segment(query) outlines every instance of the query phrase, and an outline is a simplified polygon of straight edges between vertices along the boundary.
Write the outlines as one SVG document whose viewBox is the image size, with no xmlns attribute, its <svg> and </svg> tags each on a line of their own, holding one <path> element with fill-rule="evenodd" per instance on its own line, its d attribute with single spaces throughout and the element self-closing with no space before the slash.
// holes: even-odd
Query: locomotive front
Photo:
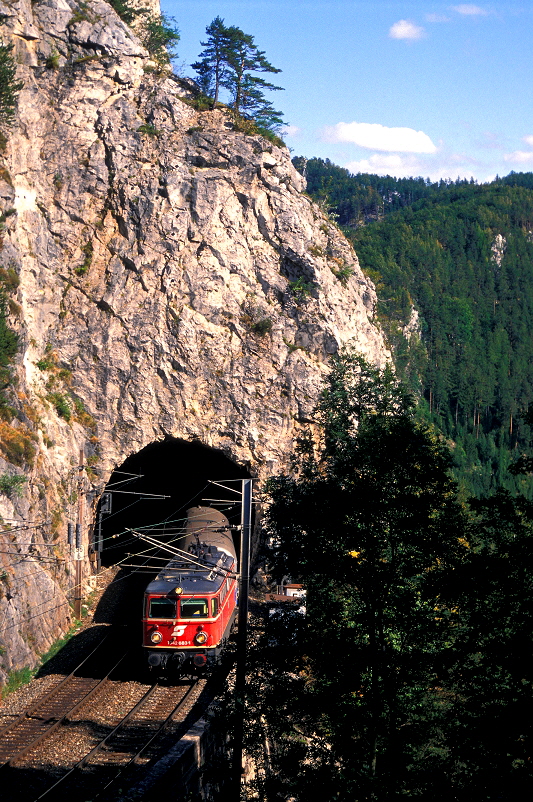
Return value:
<svg viewBox="0 0 533 802">
<path fill-rule="evenodd" d="M 200 671 L 216 663 L 229 636 L 237 614 L 237 598 L 236 555 L 228 520 L 220 511 L 207 507 L 194 507 L 187 511 L 188 516 L 185 531 L 178 541 L 179 549 L 172 549 L 176 555 L 145 589 L 143 619 L 143 645 L 147 652 L 149 666 L 154 669 Z"/>
</svg>

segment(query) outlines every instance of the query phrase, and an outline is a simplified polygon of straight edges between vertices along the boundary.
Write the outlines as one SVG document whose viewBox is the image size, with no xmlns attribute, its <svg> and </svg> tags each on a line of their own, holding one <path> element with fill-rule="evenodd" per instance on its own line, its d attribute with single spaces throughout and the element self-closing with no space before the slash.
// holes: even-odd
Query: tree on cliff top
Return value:
<svg viewBox="0 0 533 802">
<path fill-rule="evenodd" d="M 217 16 L 206 29 L 208 40 L 200 44 L 206 49 L 198 56 L 199 60 L 190 66 L 198 73 L 198 82 L 204 94 L 212 99 L 212 107 L 214 109 L 219 99 L 220 89 L 227 75 L 226 55 L 230 44 L 230 29 L 224 25 L 224 20 Z"/>
<path fill-rule="evenodd" d="M 224 87 L 230 94 L 230 106 L 233 110 L 237 121 L 244 119 L 255 120 L 259 127 L 274 132 L 282 123 L 282 115 L 265 96 L 264 89 L 277 91 L 283 89 L 253 73 L 280 73 L 280 69 L 274 67 L 266 58 L 264 51 L 260 51 L 254 41 L 254 37 L 235 26 L 225 27 L 223 19 L 217 17 L 206 29 L 207 41 L 201 43 L 205 49 L 200 55 L 198 61 L 191 65 L 200 77 L 198 81 L 204 93 L 212 99 L 213 109 L 219 98 L 220 88 Z"/>
</svg>

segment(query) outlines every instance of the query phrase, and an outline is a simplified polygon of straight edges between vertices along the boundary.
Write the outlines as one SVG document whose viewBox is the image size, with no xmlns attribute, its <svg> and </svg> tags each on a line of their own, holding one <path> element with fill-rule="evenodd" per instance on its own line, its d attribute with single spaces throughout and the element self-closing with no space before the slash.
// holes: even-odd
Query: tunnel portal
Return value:
<svg viewBox="0 0 533 802">
<path fill-rule="evenodd" d="M 127 554 L 139 554 L 147 549 L 146 543 L 133 538 L 128 529 L 143 530 L 162 540 L 185 521 L 187 508 L 203 504 L 211 505 L 210 499 L 236 499 L 234 504 L 212 504 L 224 513 L 232 525 L 240 524 L 240 496 L 224 488 L 209 484 L 209 480 L 221 480 L 250 478 L 250 473 L 230 459 L 222 452 L 196 441 L 191 442 L 171 438 L 149 445 L 126 459 L 112 474 L 98 505 L 95 524 L 95 542 L 101 529 L 101 564 L 106 567 L 125 559 Z M 240 491 L 240 484 L 233 482 L 227 486 Z M 141 563 L 140 558 L 131 558 L 132 562 Z"/>
</svg>

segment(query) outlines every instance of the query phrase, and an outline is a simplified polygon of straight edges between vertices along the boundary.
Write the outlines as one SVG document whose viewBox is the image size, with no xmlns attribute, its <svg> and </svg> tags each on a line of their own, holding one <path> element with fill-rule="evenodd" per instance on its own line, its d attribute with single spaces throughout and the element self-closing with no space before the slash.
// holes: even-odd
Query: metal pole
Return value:
<svg viewBox="0 0 533 802">
<path fill-rule="evenodd" d="M 84 508 L 83 489 L 84 453 L 83 447 L 80 450 L 78 473 L 78 504 L 76 530 L 75 569 L 74 615 L 76 619 L 81 620 L 82 600 L 82 571 L 83 549 L 82 532 Z"/>
<path fill-rule="evenodd" d="M 246 653 L 248 618 L 249 573 L 251 529 L 252 491 L 252 479 L 244 479 L 242 483 L 241 551 L 240 582 L 237 645 L 237 654 L 235 688 L 235 716 L 233 754 L 233 769 L 232 774 L 234 786 L 234 799 L 239 802 L 241 795 L 241 782 L 243 770 L 242 761 L 243 745 L 246 680 Z"/>
</svg>

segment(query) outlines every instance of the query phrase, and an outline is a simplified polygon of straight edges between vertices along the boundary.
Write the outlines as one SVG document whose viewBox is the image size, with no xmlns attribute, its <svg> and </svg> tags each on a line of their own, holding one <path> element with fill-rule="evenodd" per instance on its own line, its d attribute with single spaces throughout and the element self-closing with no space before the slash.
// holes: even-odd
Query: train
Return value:
<svg viewBox="0 0 533 802">
<path fill-rule="evenodd" d="M 177 542 L 176 555 L 147 586 L 144 593 L 143 612 L 143 647 L 146 651 L 149 668 L 160 672 L 203 673 L 218 663 L 236 621 L 238 610 L 238 592 L 237 559 L 229 521 L 223 513 L 210 507 L 199 506 L 187 509 L 187 521 L 182 535 Z"/>
</svg>

